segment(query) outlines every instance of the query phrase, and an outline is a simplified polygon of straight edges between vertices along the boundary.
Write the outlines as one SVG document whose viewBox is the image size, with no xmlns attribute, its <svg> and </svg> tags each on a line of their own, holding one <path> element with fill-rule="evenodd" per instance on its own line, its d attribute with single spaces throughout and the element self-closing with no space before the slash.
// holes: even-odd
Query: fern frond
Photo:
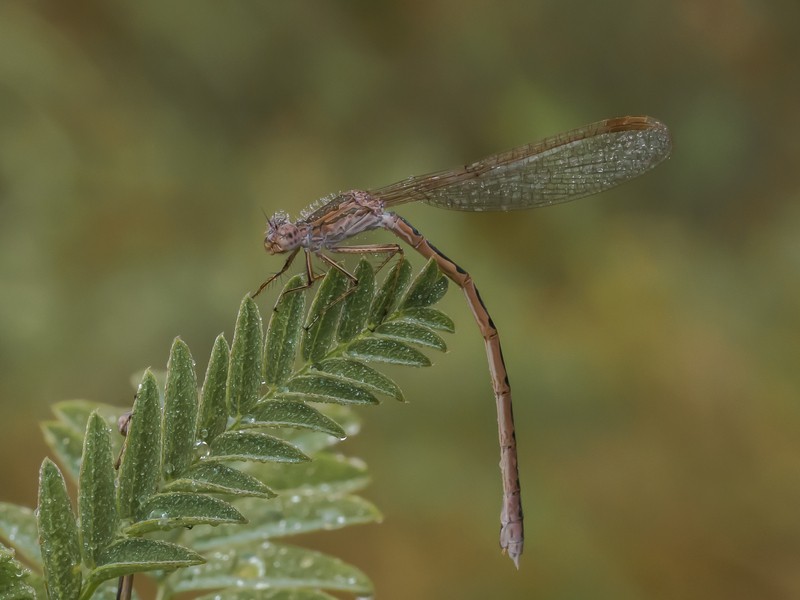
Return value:
<svg viewBox="0 0 800 600">
<path fill-rule="evenodd" d="M 190 349 L 180 338 L 172 344 L 164 383 L 148 368 L 141 378 L 124 441 L 110 432 L 123 415 L 121 409 L 85 401 L 65 401 L 53 407 L 56 419 L 42 425 L 46 440 L 69 478 L 78 485 L 78 508 L 72 510 L 63 474 L 49 458 L 42 464 L 38 513 L 0 502 L 0 532 L 32 567 L 24 589 L 42 590 L 46 584 L 50 597 L 88 598 L 113 592 L 112 578 L 150 570 L 163 600 L 177 593 L 213 590 L 222 598 L 244 598 L 258 590 L 270 589 L 273 598 L 325 599 L 325 590 L 371 595 L 373 586 L 364 572 L 333 557 L 282 543 L 287 536 L 379 521 L 382 517 L 374 505 L 355 494 L 368 483 L 365 464 L 330 452 L 329 448 L 360 429 L 352 406 L 377 404 L 383 396 L 403 401 L 401 387 L 375 367 L 382 364 L 429 365 L 430 361 L 420 349 L 446 350 L 439 332 L 453 330 L 450 318 L 432 307 L 446 291 L 447 281 L 432 261 L 413 279 L 409 263 L 400 260 L 378 287 L 372 267 L 363 259 L 355 271 L 360 283 L 355 289 L 338 269 L 329 270 L 306 311 L 306 292 L 285 292 L 298 287 L 300 279 L 291 278 L 271 315 L 265 333 L 257 306 L 249 296 L 242 301 L 230 347 L 222 335 L 217 338 L 200 389 Z M 8 553 L 0 552 L 0 586 L 16 566 Z"/>
</svg>

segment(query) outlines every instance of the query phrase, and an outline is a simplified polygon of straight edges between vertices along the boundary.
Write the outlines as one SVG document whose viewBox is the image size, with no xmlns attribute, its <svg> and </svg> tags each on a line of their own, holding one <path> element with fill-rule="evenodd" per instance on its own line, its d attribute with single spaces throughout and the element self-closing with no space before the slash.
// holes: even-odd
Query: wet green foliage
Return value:
<svg viewBox="0 0 800 600">
<path fill-rule="evenodd" d="M 142 376 L 130 416 L 110 406 L 84 401 L 62 402 L 54 407 L 56 420 L 43 424 L 44 435 L 64 471 L 48 458 L 41 466 L 38 512 L 0 503 L 0 533 L 33 568 L 27 572 L 7 548 L 0 548 L 0 586 L 19 597 L 86 598 L 113 594 L 113 578 L 151 571 L 163 599 L 184 592 L 221 591 L 221 597 L 245 599 L 268 587 L 268 598 L 307 600 L 331 598 L 324 590 L 363 595 L 373 594 L 372 583 L 362 571 L 332 556 L 282 543 L 282 537 L 380 521 L 378 508 L 356 494 L 368 481 L 364 464 L 331 452 L 329 448 L 359 429 L 351 406 L 379 404 L 381 397 L 404 400 L 398 384 L 366 363 L 428 365 L 431 361 L 415 347 L 445 351 L 445 343 L 435 331 L 452 329 L 449 319 L 431 306 L 446 292 L 447 282 L 432 261 L 412 280 L 411 267 L 402 259 L 377 288 L 372 267 L 363 259 L 356 272 L 362 285 L 355 286 L 335 268 L 319 284 L 309 312 L 305 311 L 305 290 L 281 294 L 264 336 L 261 313 L 250 296 L 243 299 L 230 348 L 222 335 L 216 339 L 200 390 L 190 349 L 180 338 L 173 343 L 163 384 L 149 368 Z M 77 510 L 70 503 L 65 475 L 78 485 Z M 283 291 L 296 289 L 299 280 L 293 278 Z M 125 431 L 124 437 L 111 434 L 115 424 Z"/>
<path fill-rule="evenodd" d="M 36 592 L 32 586 L 28 583 L 27 579 L 30 573 L 15 558 L 15 553 L 11 550 L 0 544 L 0 597 L 5 598 L 14 598 L 20 600 L 32 599 L 36 597 Z"/>
</svg>

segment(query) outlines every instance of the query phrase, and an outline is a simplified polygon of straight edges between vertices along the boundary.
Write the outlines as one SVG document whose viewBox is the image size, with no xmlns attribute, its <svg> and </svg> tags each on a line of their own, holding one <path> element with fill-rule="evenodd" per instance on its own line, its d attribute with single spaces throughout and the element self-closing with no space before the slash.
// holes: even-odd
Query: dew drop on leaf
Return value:
<svg viewBox="0 0 800 600">
<path fill-rule="evenodd" d="M 210 449 L 209 444 L 202 440 L 198 440 L 194 446 L 194 453 L 197 458 L 201 460 L 208 457 L 210 453 Z"/>
<path fill-rule="evenodd" d="M 307 569 L 313 566 L 314 562 L 313 558 L 310 556 L 307 556 L 303 557 L 299 564 L 300 568 Z"/>
<path fill-rule="evenodd" d="M 264 577 L 266 570 L 266 566 L 261 558 L 257 555 L 253 554 L 242 556 L 237 568 L 236 575 L 246 580 L 260 578 Z"/>
</svg>

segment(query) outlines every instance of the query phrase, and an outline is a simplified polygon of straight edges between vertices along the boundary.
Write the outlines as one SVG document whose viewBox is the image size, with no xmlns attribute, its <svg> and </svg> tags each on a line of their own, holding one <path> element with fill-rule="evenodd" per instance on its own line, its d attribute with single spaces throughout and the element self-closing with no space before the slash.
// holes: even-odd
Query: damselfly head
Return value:
<svg viewBox="0 0 800 600">
<path fill-rule="evenodd" d="M 290 221 L 287 213 L 283 212 L 278 212 L 268 219 L 268 225 L 265 236 L 264 243 L 266 251 L 270 254 L 278 254 L 290 251 L 298 247 L 301 243 L 302 234 L 299 227 Z"/>
</svg>

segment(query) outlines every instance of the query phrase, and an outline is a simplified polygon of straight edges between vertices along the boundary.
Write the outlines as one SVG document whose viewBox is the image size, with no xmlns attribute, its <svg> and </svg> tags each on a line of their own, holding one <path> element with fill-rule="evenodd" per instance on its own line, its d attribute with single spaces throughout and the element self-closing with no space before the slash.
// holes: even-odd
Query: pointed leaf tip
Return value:
<svg viewBox="0 0 800 600">
<path fill-rule="evenodd" d="M 162 466 L 165 479 L 173 479 L 185 471 L 193 461 L 193 453 L 198 405 L 197 382 L 192 355 L 187 345 L 180 338 L 176 338 L 172 346 L 168 363 L 163 415 L 163 455 Z"/>
<path fill-rule="evenodd" d="M 314 408 L 302 402 L 290 400 L 269 400 L 258 404 L 252 414 L 254 426 L 289 427 L 323 432 L 341 439 L 346 435 L 343 429 L 333 420 Z"/>
<path fill-rule="evenodd" d="M 210 357 L 202 389 L 197 423 L 196 438 L 207 443 L 226 429 L 228 412 L 226 402 L 226 389 L 230 349 L 225 337 L 221 334 L 216 338 Z"/>
<path fill-rule="evenodd" d="M 331 358 L 316 364 L 314 369 L 349 381 L 371 392 L 383 394 L 401 401 L 405 401 L 402 392 L 396 383 L 387 376 L 359 361 L 341 358 Z"/>
<path fill-rule="evenodd" d="M 96 411 L 91 414 L 87 423 L 80 474 L 80 481 L 78 499 L 82 547 L 84 562 L 91 567 L 95 565 L 99 555 L 114 539 L 119 519 L 116 500 L 114 460 L 111 447 L 110 432 L 105 420 Z"/>
<path fill-rule="evenodd" d="M 281 392 L 281 396 L 297 398 L 315 402 L 330 402 L 340 404 L 379 404 L 378 399 L 362 387 L 337 378 L 320 375 L 295 377 L 289 381 L 284 392 Z"/>
<path fill-rule="evenodd" d="M 392 321 L 381 325 L 374 332 L 383 337 L 401 342 L 434 349 L 441 351 L 446 351 L 446 344 L 442 338 L 427 327 L 413 323 Z"/>
<path fill-rule="evenodd" d="M 56 465 L 47 457 L 43 462 L 40 471 L 38 513 L 37 519 L 45 578 L 50 594 L 55 597 L 68 598 L 77 598 L 81 587 L 81 572 L 79 566 L 81 562 L 77 524 L 69 499 L 64 478 Z"/>
<path fill-rule="evenodd" d="M 141 535 L 152 531 L 173 529 L 179 527 L 190 527 L 203 524 L 217 525 L 225 523 L 243 523 L 247 520 L 237 509 L 224 500 L 203 494 L 183 492 L 166 492 L 151 496 L 141 508 L 146 517 L 127 528 L 127 534 L 132 535 Z"/>
<path fill-rule="evenodd" d="M 448 280 L 441 272 L 435 260 L 431 258 L 417 276 L 403 300 L 400 306 L 401 310 L 410 308 L 423 307 L 427 307 L 436 303 L 444 296 L 448 288 Z"/>
<path fill-rule="evenodd" d="M 444 313 L 437 309 L 430 307 L 413 307 L 402 309 L 397 316 L 397 320 L 410 322 L 425 326 L 437 330 L 452 333 L 455 331 L 455 326 L 451 318 Z"/>
<path fill-rule="evenodd" d="M 210 454 L 206 460 L 220 460 L 224 461 L 233 460 L 265 462 L 305 462 L 311 460 L 308 456 L 291 444 L 276 437 L 259 432 L 247 431 L 229 431 L 217 437 L 210 445 Z"/>
<path fill-rule="evenodd" d="M 103 552 L 98 563 L 98 568 L 93 571 L 90 576 L 91 582 L 96 585 L 105 580 L 133 573 L 155 570 L 167 570 L 201 564 L 206 561 L 202 556 L 191 550 L 169 542 L 144 538 L 125 538 L 113 544 Z"/>
<path fill-rule="evenodd" d="M 348 347 L 347 354 L 351 357 L 359 360 L 411 366 L 424 367 L 432 365 L 429 358 L 419 351 L 407 345 L 392 339 L 382 339 L 368 338 L 357 340 Z"/>
<path fill-rule="evenodd" d="M 231 351 L 227 384 L 227 402 L 229 409 L 229 414 L 235 417 L 246 414 L 257 400 L 261 382 L 263 330 L 261 317 L 255 301 L 247 294 L 242 301 L 235 328 Z"/>
<path fill-rule="evenodd" d="M 276 495 L 270 488 L 254 477 L 237 469 L 221 463 L 203 461 L 189 469 L 183 477 L 170 483 L 165 487 L 166 491 L 182 491 L 186 492 L 224 494 L 235 496 L 250 496 L 262 498 L 271 498 Z"/>
<path fill-rule="evenodd" d="M 156 491 L 160 477 L 162 445 L 161 428 L 161 408 L 157 382 L 152 372 L 148 369 L 145 373 L 137 393 L 126 439 L 126 446 L 121 462 L 119 474 L 118 499 L 121 518 L 136 516 L 143 501 Z"/>
</svg>

